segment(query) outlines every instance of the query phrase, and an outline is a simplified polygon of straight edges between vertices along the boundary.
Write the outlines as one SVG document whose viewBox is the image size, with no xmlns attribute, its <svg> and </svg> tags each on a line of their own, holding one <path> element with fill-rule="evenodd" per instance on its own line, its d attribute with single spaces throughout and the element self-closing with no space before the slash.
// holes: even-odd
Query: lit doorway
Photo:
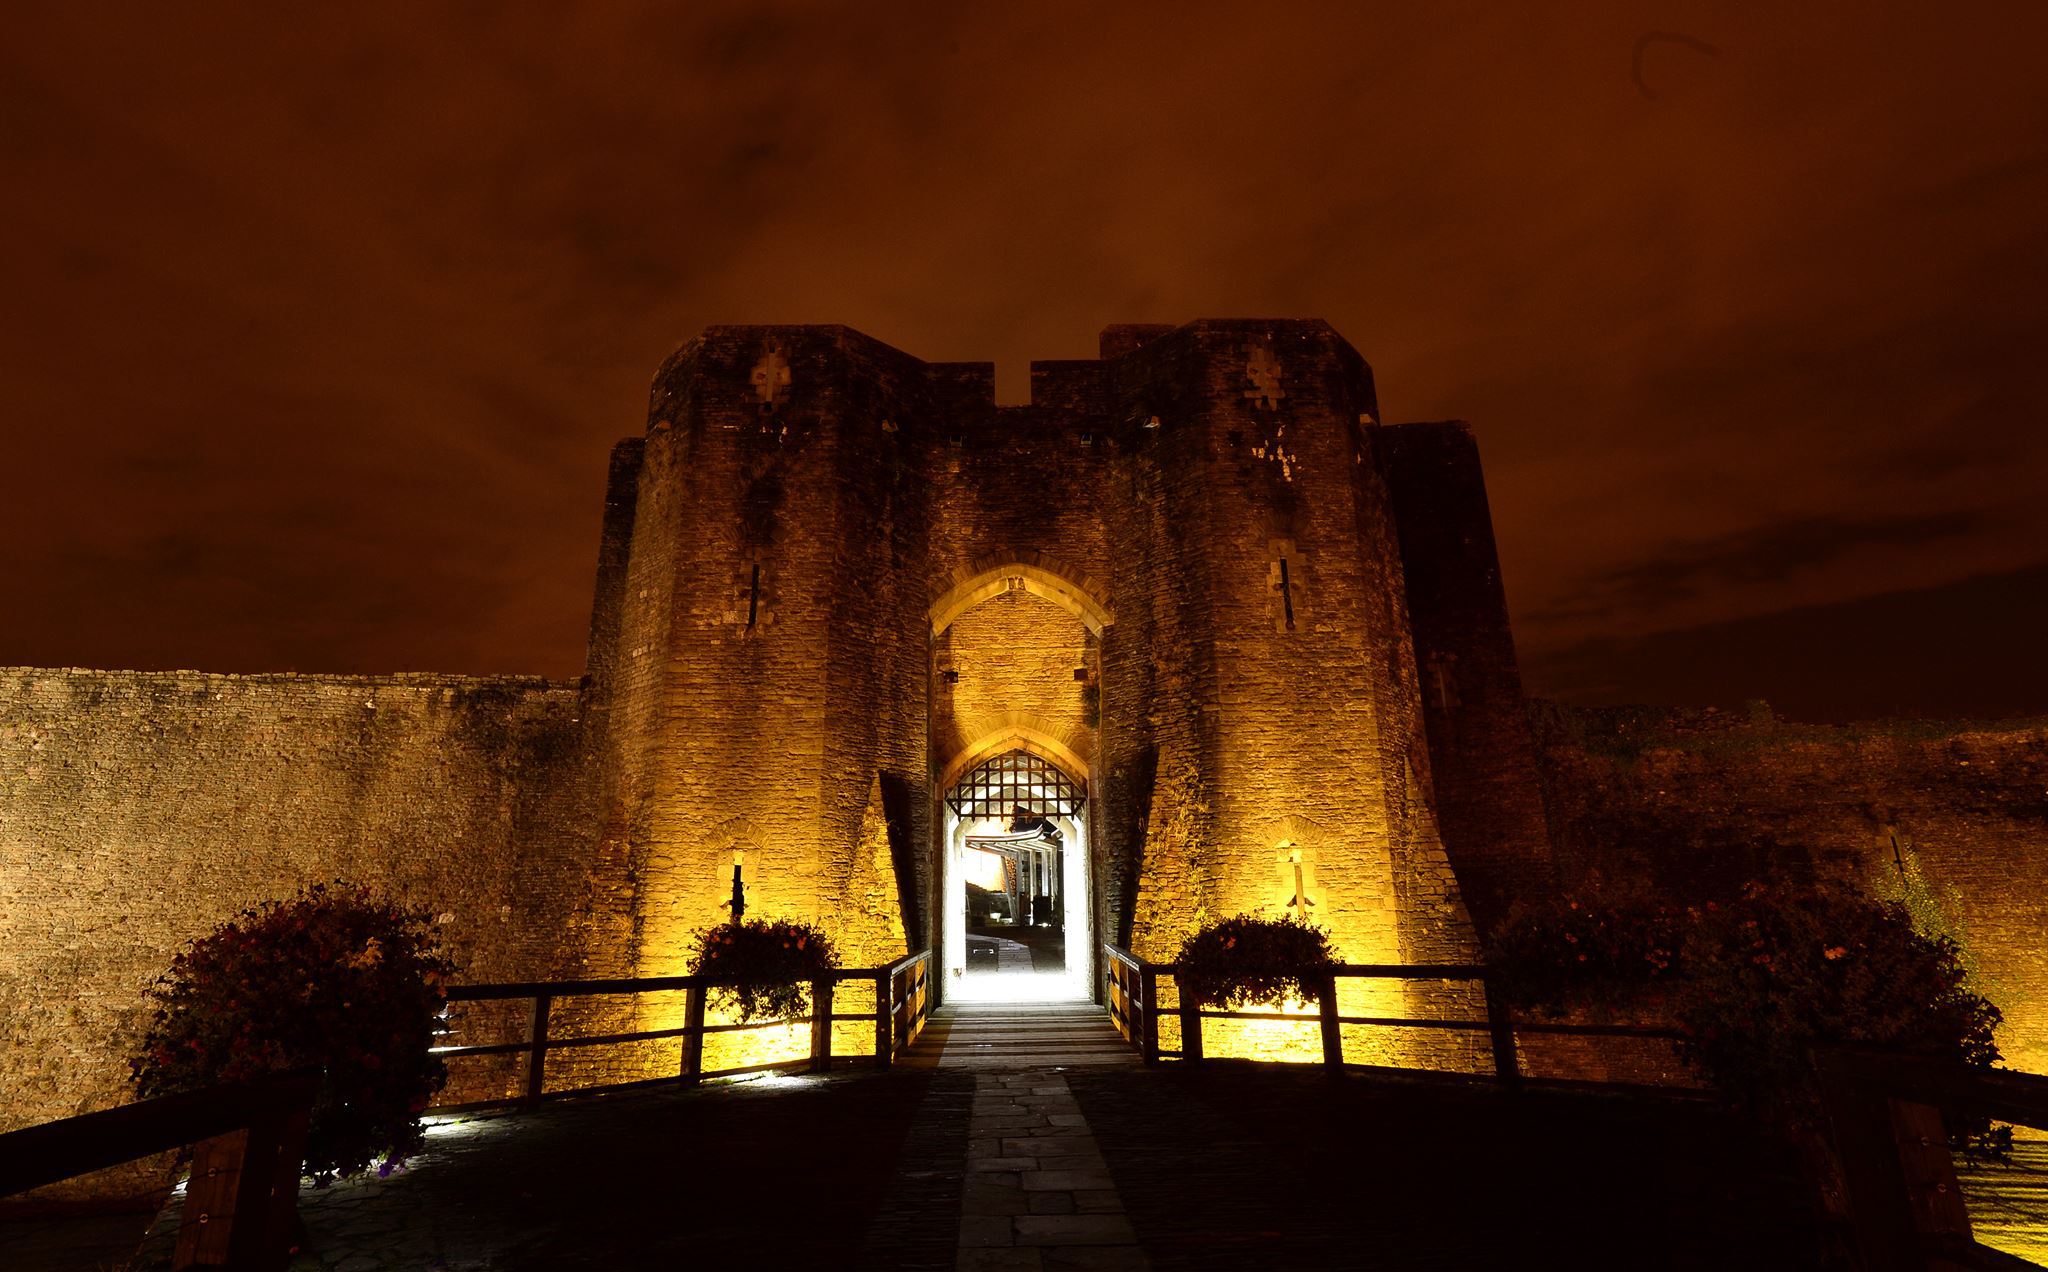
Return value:
<svg viewBox="0 0 2048 1272">
<path fill-rule="evenodd" d="M 948 993 L 967 1000 L 1027 1001 L 1086 997 L 1092 945 L 1085 832 L 1086 784 L 1042 757 L 1020 749 L 994 757 L 962 776 L 945 797 L 944 893 L 947 906 L 945 953 Z"/>
</svg>

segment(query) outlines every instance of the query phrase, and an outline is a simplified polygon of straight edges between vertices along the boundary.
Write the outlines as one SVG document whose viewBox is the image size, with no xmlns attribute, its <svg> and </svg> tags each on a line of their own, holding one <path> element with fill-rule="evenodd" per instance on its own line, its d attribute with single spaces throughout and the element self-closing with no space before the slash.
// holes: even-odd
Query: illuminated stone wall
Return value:
<svg viewBox="0 0 2048 1272">
<path fill-rule="evenodd" d="M 734 863 L 743 865 L 750 915 L 822 921 L 855 962 L 901 957 L 846 900 L 872 894 L 876 818 L 890 847 L 896 915 L 919 893 L 899 872 L 926 833 L 925 702 L 928 645 L 924 591 L 889 565 L 913 546 L 920 526 L 886 413 L 873 405 L 874 382 L 907 372 L 912 360 L 835 328 L 715 329 L 681 349 L 657 377 L 650 429 L 641 449 L 619 452 L 605 540 L 627 545 L 602 559 L 591 663 L 611 669 L 594 689 L 594 706 L 609 723 L 600 765 L 605 851 L 635 883 L 634 923 L 626 959 L 643 976 L 684 972 L 701 930 L 724 919 Z"/>
<path fill-rule="evenodd" d="M 1910 874 L 1926 912 L 1961 937 L 2010 1019 L 2006 1047 L 2018 1062 L 2048 1068 L 2046 736 L 2040 726 L 1807 728 L 1722 717 L 1544 712 L 1525 712 L 1476 445 L 1462 424 L 1381 425 L 1370 368 L 1326 323 L 1258 320 L 1108 328 L 1099 359 L 1034 362 L 1030 405 L 997 407 L 989 363 L 926 363 L 840 326 L 716 327 L 684 345 L 656 374 L 646 430 L 612 452 L 584 681 L 0 671 L 0 1127 L 114 1101 L 145 984 L 179 943 L 243 906 L 335 874 L 381 884 L 441 912 L 466 979 L 680 973 L 743 869 L 751 914 L 819 921 L 854 966 L 940 945 L 938 805 L 954 771 L 1013 746 L 1039 751 L 1089 780 L 1086 834 L 1095 932 L 1163 960 L 1204 917 L 1308 911 L 1352 962 L 1467 961 L 1475 935 L 1515 899 L 1598 876 L 1676 895 L 1712 891 L 1772 863 L 1878 882 Z M 1363 983 L 1347 989 L 1346 1011 L 1470 1018 L 1479 1008 L 1464 991 Z M 565 1024 L 595 1030 L 679 1024 L 680 997 L 559 1007 Z M 1476 1051 L 1392 1031 L 1351 1041 L 1374 1060 L 1474 1066 Z M 558 1077 L 578 1081 L 674 1072 L 666 1042 L 625 1058 L 565 1057 Z M 1300 1055 L 1303 1029 L 1219 1026 L 1211 1054 Z M 767 1042 L 728 1035 L 715 1060 L 765 1059 Z"/>
<path fill-rule="evenodd" d="M 628 911 L 589 873 L 591 806 L 578 687 L 530 679 L 405 676 L 378 678 L 0 669 L 0 1130 L 126 1101 L 127 1057 L 144 1021 L 143 990 L 184 942 L 209 931 L 241 909 L 335 877 L 369 884 L 441 915 L 443 940 L 469 980 L 520 979 L 583 973 Z"/>
<path fill-rule="evenodd" d="M 1966 723 L 1894 721 L 1836 727 L 1791 724 L 1757 713 L 1638 709 L 1574 710 L 1538 703 L 1533 715 L 1559 861 L 1569 887 L 1637 890 L 1672 899 L 1708 898 L 1770 873 L 1848 879 L 1884 896 L 1908 898 L 1925 923 L 1959 939 L 1973 965 L 1978 986 L 2007 1016 L 1999 1038 L 2010 1066 L 2048 1073 L 2048 720 Z"/>
<path fill-rule="evenodd" d="M 934 759 L 942 768 L 999 738 L 1014 734 L 1047 740 L 1079 761 L 1084 780 L 1093 757 L 1096 717 L 1092 679 L 1078 679 L 1074 673 L 1100 674 L 1095 644 L 1083 621 L 1058 604 L 1017 587 L 968 608 L 933 639 L 932 746 Z"/>
<path fill-rule="evenodd" d="M 506 680 L 9 672 L 0 832 L 8 869 L 0 1007 L 22 1021 L 5 1065 L 17 1121 L 70 1111 L 116 1090 L 70 1070 L 118 1053 L 144 980 L 176 944 L 244 904 L 338 873 L 445 906 L 466 978 L 680 973 L 701 930 L 724 918 L 734 865 L 743 868 L 751 914 L 820 921 L 855 966 L 939 944 L 937 812 L 949 766 L 1017 744 L 1051 754 L 1090 781 L 1086 831 L 1096 932 L 1163 959 L 1203 917 L 1307 908 L 1351 961 L 1462 960 L 1474 952 L 1461 884 L 1492 897 L 1528 884 L 1532 769 L 1516 757 L 1500 712 L 1517 694 L 1476 454 L 1457 425 L 1381 426 L 1366 363 L 1323 322 L 1207 321 L 1179 327 L 1110 327 L 1096 359 L 1033 363 L 1031 405 L 997 407 L 988 363 L 927 364 L 843 327 L 715 327 L 681 347 L 655 376 L 646 430 L 612 452 L 585 679 L 580 686 Z M 1427 707 L 1416 633 L 1471 673 L 1465 714 L 1442 729 Z M 582 1026 L 673 1025 L 679 1003 L 569 1010 Z M 565 1059 L 576 1078 L 673 1071 L 672 1047 L 633 1060 Z M 1393 990 L 1383 1009 L 1470 1015 L 1470 1005 Z"/>
<path fill-rule="evenodd" d="M 907 941 L 932 946 L 949 917 L 935 913 L 935 814 L 949 762 L 1010 732 L 1088 772 L 1097 930 L 1162 958 L 1203 915 L 1286 911 L 1299 877 L 1314 917 L 1355 961 L 1468 958 L 1473 942 L 1452 863 L 1439 836 L 1403 555 L 1368 368 L 1325 323 L 1204 321 L 1179 328 L 1111 327 L 1100 360 L 1034 363 L 1030 406 L 996 407 L 987 364 L 925 364 L 841 327 L 714 327 L 682 349 L 657 377 L 645 440 L 616 459 L 593 643 L 593 711 L 609 723 L 602 766 L 605 851 L 637 882 L 631 963 L 645 975 L 680 970 L 696 931 L 720 918 L 737 852 L 754 910 L 838 924 L 879 805 Z M 1450 592 L 1473 584 L 1453 561 L 1436 585 Z"/>
</svg>

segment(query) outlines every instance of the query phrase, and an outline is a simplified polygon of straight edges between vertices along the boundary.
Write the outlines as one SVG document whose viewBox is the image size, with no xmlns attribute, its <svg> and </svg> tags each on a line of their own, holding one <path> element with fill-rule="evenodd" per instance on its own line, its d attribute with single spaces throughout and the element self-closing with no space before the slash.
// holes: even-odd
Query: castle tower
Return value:
<svg viewBox="0 0 2048 1272">
<path fill-rule="evenodd" d="M 606 565 L 591 663 L 610 734 L 604 761 L 603 823 L 634 878 L 631 970 L 642 975 L 680 974 L 700 930 L 722 920 L 737 866 L 751 914 L 823 919 L 855 962 L 890 961 L 904 950 L 869 946 L 875 917 L 850 911 L 845 898 L 873 895 L 873 854 L 862 833 L 880 817 L 899 841 L 925 833 L 919 805 L 879 808 L 922 784 L 926 642 L 923 595 L 893 560 L 917 552 L 921 508 L 883 387 L 897 378 L 921 379 L 920 364 L 840 327 L 712 328 L 678 352 L 655 378 L 647 437 L 629 477 L 634 497 L 611 501 L 627 547 Z"/>
<path fill-rule="evenodd" d="M 1358 962 L 1425 961 L 1469 955 L 1472 936 L 1428 808 L 1428 754 L 1420 731 L 1417 682 L 1389 500 L 1371 447 L 1377 408 L 1369 368 L 1321 322 L 1199 322 L 1166 334 L 1113 329 L 1105 343 L 1126 413 L 1157 421 L 1151 470 L 1161 511 L 1153 567 L 1131 583 L 1148 590 L 1182 637 L 1154 647 L 1170 648 L 1177 685 L 1131 717 L 1178 719 L 1151 740 L 1158 753 L 1151 821 L 1163 830 L 1178 825 L 1194 842 L 1143 845 L 1144 859 L 1165 869 L 1140 876 L 1136 912 L 1141 953 L 1166 960 L 1199 913 L 1215 919 L 1241 912 L 1303 915 L 1330 930 L 1343 958 Z M 1189 817 L 1158 806 L 1162 796 L 1200 811 Z"/>
</svg>

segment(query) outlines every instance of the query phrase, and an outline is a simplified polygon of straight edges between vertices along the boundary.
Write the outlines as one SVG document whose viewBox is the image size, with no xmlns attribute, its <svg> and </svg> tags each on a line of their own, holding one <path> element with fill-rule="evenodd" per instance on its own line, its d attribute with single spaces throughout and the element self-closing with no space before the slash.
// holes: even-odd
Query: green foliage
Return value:
<svg viewBox="0 0 2048 1272">
<path fill-rule="evenodd" d="M 1200 1003 L 1229 1009 L 1250 1005 L 1278 1005 L 1291 996 L 1306 1002 L 1320 997 L 1320 979 L 1315 973 L 1336 963 L 1325 932 L 1292 916 L 1273 919 L 1244 915 L 1204 924 L 1185 940 L 1175 960 L 1184 993 L 1192 993 Z"/>
<path fill-rule="evenodd" d="M 446 1080 L 445 1064 L 429 1054 L 453 967 L 440 953 L 429 915 L 375 899 L 367 890 L 338 883 L 303 890 L 291 899 L 250 910 L 187 947 L 148 992 L 156 1008 L 131 1070 L 139 1093 L 146 1098 L 310 1066 L 322 1067 L 326 1077 L 313 1107 L 304 1170 L 321 1184 L 363 1171 L 380 1155 L 385 1174 L 424 1144 L 419 1115 Z"/>
<path fill-rule="evenodd" d="M 827 935 L 812 924 L 783 920 L 748 920 L 718 924 L 700 934 L 698 949 L 690 964 L 690 973 L 732 981 L 711 991 L 711 999 L 734 1010 L 741 1022 L 801 1016 L 809 1009 L 809 982 L 838 967 L 838 957 Z"/>
<path fill-rule="evenodd" d="M 1989 983 L 1967 947 L 1961 916 L 1966 910 L 1954 886 L 1930 880 L 1911 841 L 1888 829 L 1893 858 L 1891 866 L 1875 865 L 1870 876 L 1869 889 L 1874 898 L 1903 906 L 1916 929 L 1927 936 L 1948 938 L 1960 948 L 1960 957 L 1971 984 L 1981 992 L 1996 992 L 1996 986 Z"/>
</svg>

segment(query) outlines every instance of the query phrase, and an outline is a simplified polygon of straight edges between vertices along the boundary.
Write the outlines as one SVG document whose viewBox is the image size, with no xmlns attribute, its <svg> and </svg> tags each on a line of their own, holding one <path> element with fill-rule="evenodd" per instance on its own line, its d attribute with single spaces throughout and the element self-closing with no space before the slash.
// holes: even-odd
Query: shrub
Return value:
<svg viewBox="0 0 2048 1272">
<path fill-rule="evenodd" d="M 1673 1014 L 1687 1034 L 1680 1052 L 1711 1084 L 1743 1103 L 1769 1104 L 1807 1087 L 1807 1049 L 1816 1042 L 1874 1045 L 1986 1068 L 2000 1056 L 1993 1035 L 2002 1015 L 1991 1002 L 1970 990 L 1956 942 L 1916 931 L 1906 908 L 1840 888 L 1758 884 L 1729 904 L 1696 912 L 1683 952 L 1686 975 L 1673 992 Z"/>
<path fill-rule="evenodd" d="M 1602 1014 L 1635 1009 L 1677 974 L 1680 948 L 1685 934 L 1685 915 L 1656 904 L 1603 904 L 1569 899 L 1542 905 L 1518 904 L 1487 941 L 1485 959 L 1493 974 L 1489 986 L 1508 1003 L 1546 1015 L 1559 1015 L 1573 1008 L 1587 1008 Z"/>
<path fill-rule="evenodd" d="M 809 1006 L 809 982 L 839 966 L 836 952 L 828 936 L 812 924 L 783 920 L 747 920 L 716 925 L 702 933 L 690 966 L 691 974 L 732 979 L 732 984 L 713 989 L 712 999 L 734 1010 L 741 1022 L 803 1015 Z"/>
<path fill-rule="evenodd" d="M 446 1065 L 429 1054 L 453 966 L 440 954 L 428 915 L 375 899 L 364 889 L 340 883 L 303 889 L 290 900 L 268 902 L 192 942 L 148 992 L 156 1007 L 131 1069 L 139 1094 L 150 1097 L 315 1065 L 325 1070 L 308 1129 L 304 1170 L 319 1183 L 363 1171 L 381 1154 L 383 1174 L 420 1149 L 424 1141 L 419 1115 L 446 1080 Z"/>
<path fill-rule="evenodd" d="M 1320 997 L 1320 979 L 1314 973 L 1335 964 L 1326 932 L 1292 916 L 1274 919 L 1242 915 L 1207 924 L 1186 939 L 1176 959 L 1183 992 L 1193 994 L 1200 1003 L 1229 1009 L 1249 1005 L 1279 1005 L 1291 996 L 1306 1002 Z"/>
<path fill-rule="evenodd" d="M 1573 1005 L 1613 1009 L 1661 1005 L 1684 1034 L 1679 1053 L 1704 1080 L 1739 1103 L 1811 1120 L 1810 1049 L 1815 1043 L 1849 1043 L 1887 1047 L 1976 1066 L 1990 1066 L 1999 1055 L 1993 1036 L 2001 1014 L 1992 1003 L 1970 990 L 1959 948 L 1951 938 L 1917 932 L 1906 908 L 1837 886 L 1752 882 L 1734 901 L 1677 911 L 1646 905 L 1601 907 L 1571 902 L 1516 911 L 1489 942 L 1487 957 L 1497 987 L 1510 1003 L 1551 1014 Z"/>
</svg>

